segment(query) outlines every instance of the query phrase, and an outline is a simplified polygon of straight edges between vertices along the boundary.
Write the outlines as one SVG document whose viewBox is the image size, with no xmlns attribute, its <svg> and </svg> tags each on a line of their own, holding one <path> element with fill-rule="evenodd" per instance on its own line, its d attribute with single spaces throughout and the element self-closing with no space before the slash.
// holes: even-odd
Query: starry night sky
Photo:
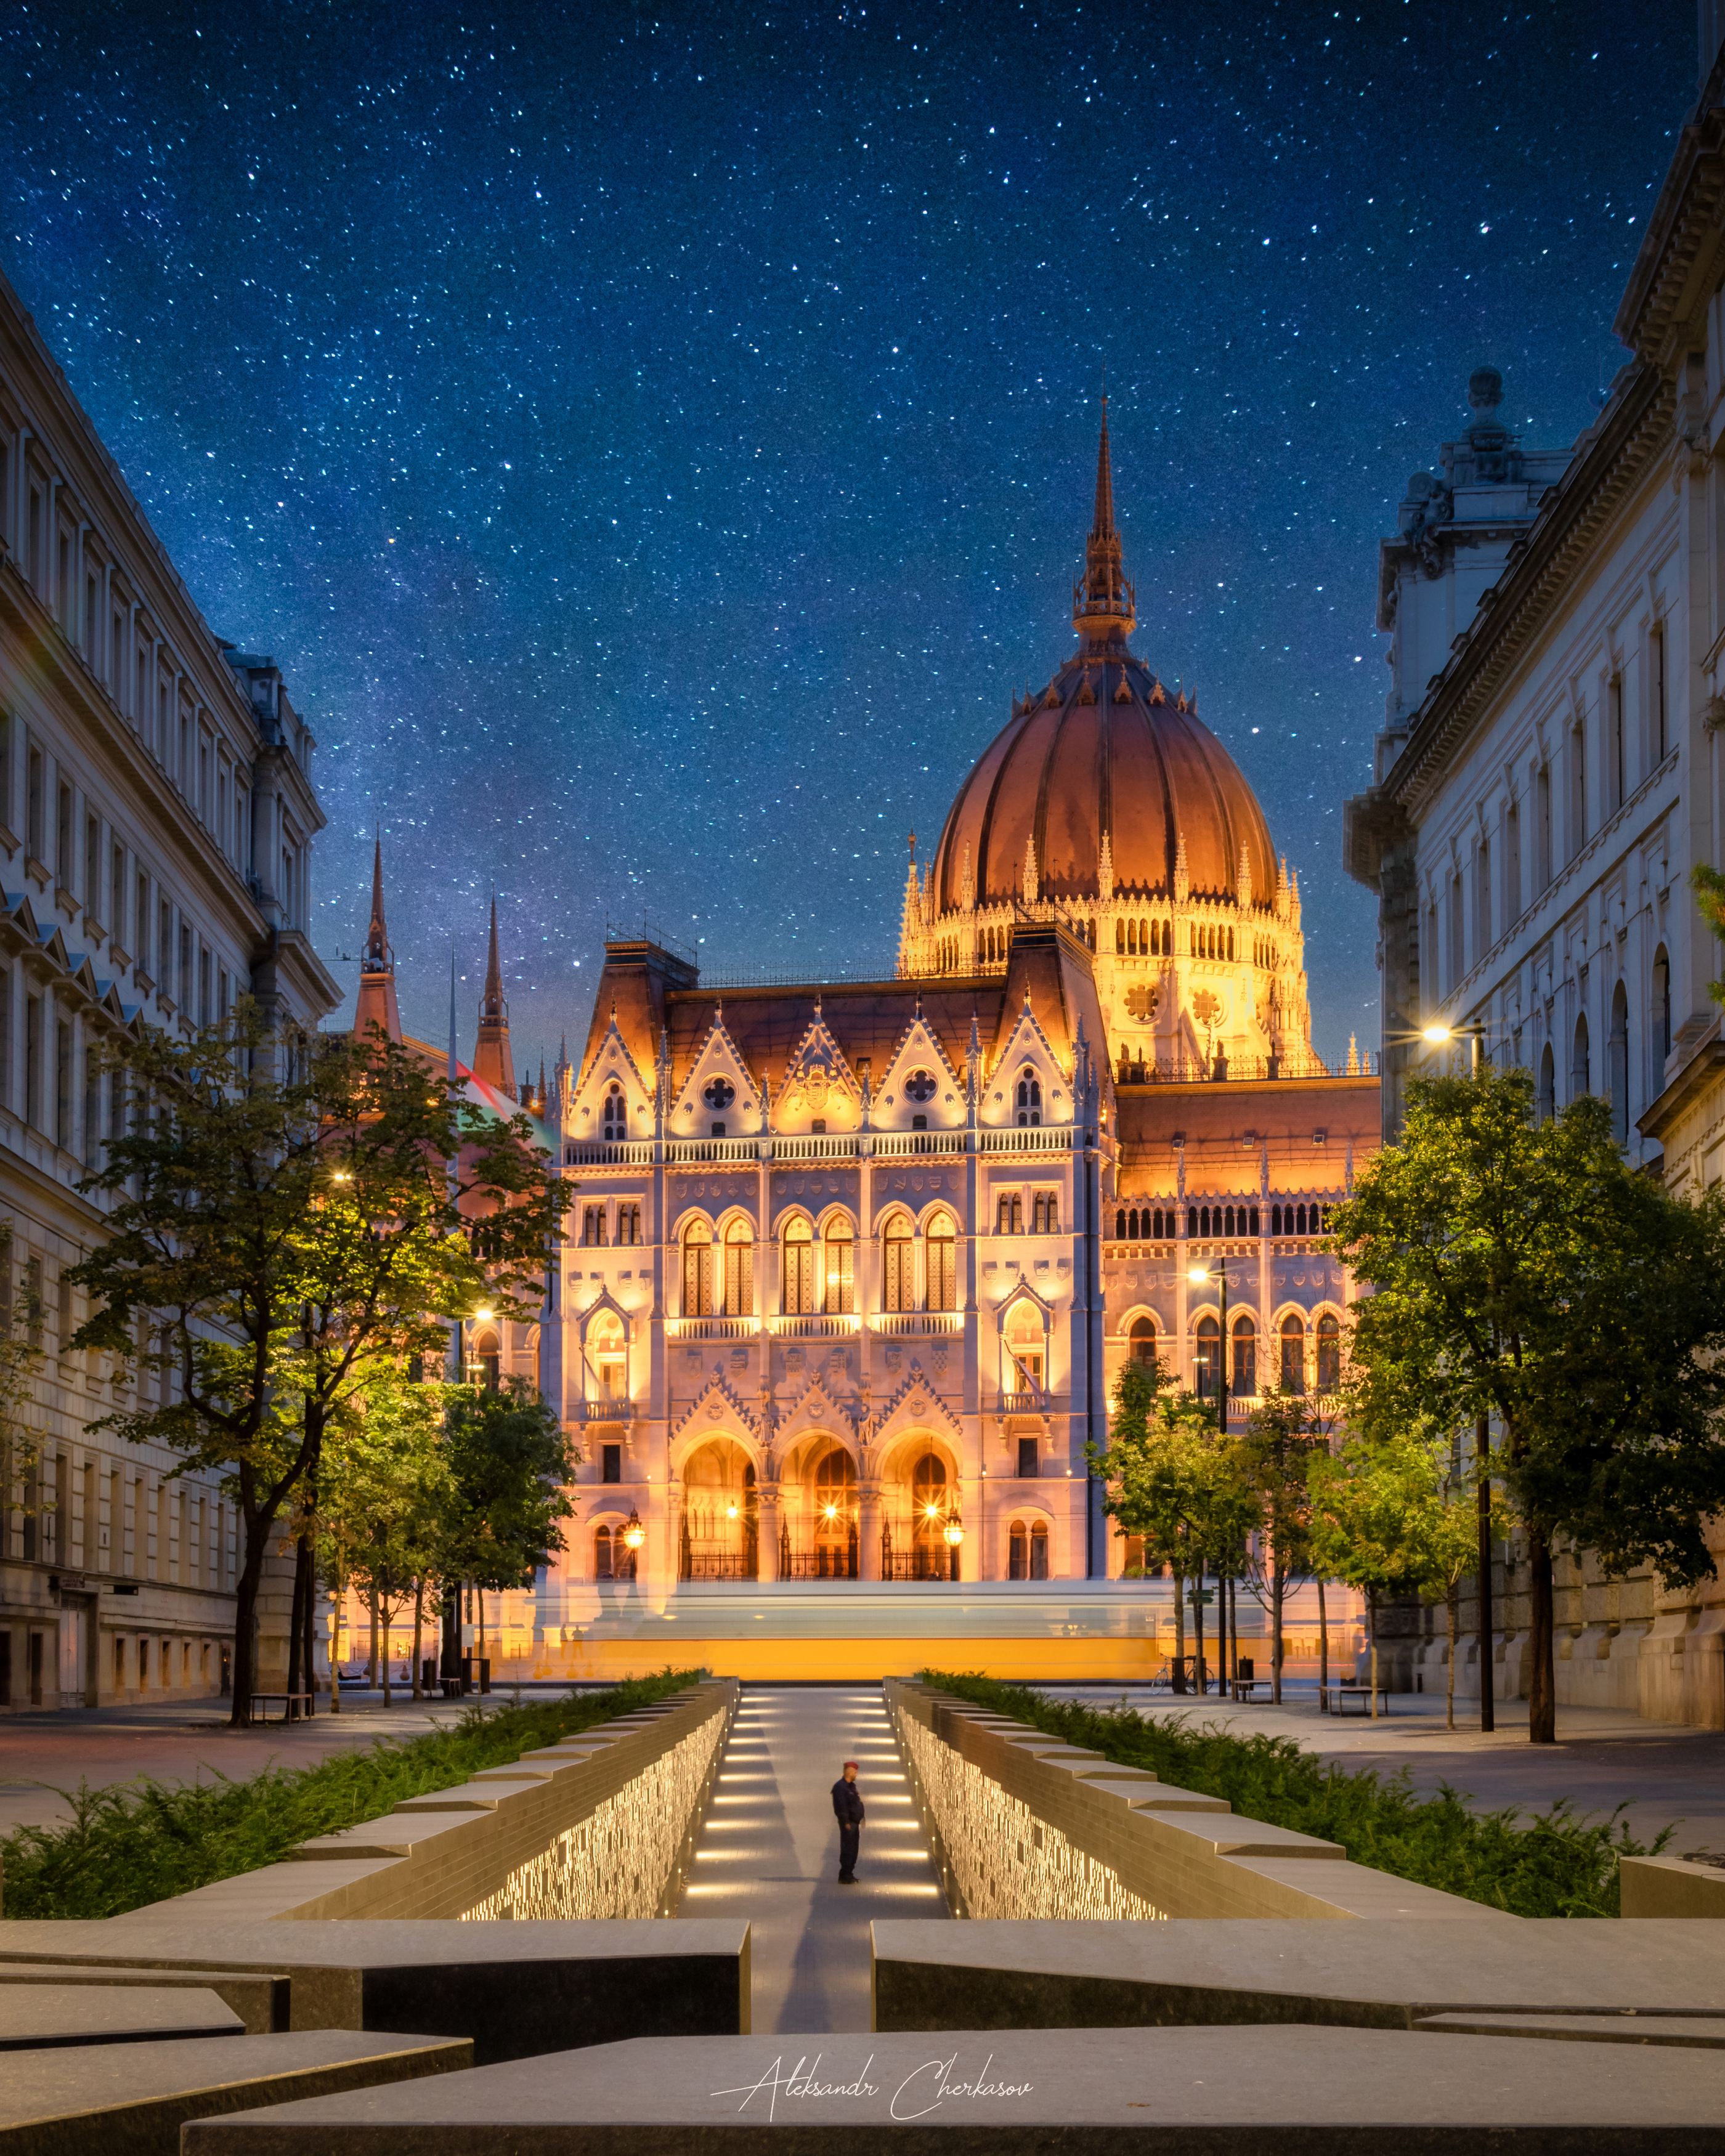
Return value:
<svg viewBox="0 0 1725 2156">
<path fill-rule="evenodd" d="M 583 1032 L 606 924 L 655 923 L 720 972 L 873 976 L 892 968 L 909 828 L 929 853 L 955 788 L 1026 683 L 1042 684 L 1071 647 L 1069 594 L 1089 516 L 1099 381 L 1107 367 L 1117 501 L 1147 660 L 1197 691 L 1302 878 L 1316 1045 L 1331 1058 L 1375 1029 L 1374 905 L 1340 870 L 1340 799 L 1364 783 L 1387 679 L 1373 621 L 1378 546 L 1407 479 L 1461 424 L 1470 367 L 1500 365 L 1512 418 L 1539 445 L 1573 440 L 1623 357 L 1609 324 L 1697 80 L 1693 0 L 1297 5 L 669 7 L 99 6 L 65 0 L 0 12 L 0 258 L 218 633 L 276 656 L 320 738 L 317 942 L 350 988 L 365 928 L 373 819 L 380 819 L 405 1023 L 441 1039 L 454 932 L 469 1046 L 491 881 L 496 882 L 518 1063 Z"/>
</svg>

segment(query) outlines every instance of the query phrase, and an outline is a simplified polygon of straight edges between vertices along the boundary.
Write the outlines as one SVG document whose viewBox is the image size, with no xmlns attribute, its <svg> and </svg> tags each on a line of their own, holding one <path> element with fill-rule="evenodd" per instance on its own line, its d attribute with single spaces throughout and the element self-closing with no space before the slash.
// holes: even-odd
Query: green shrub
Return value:
<svg viewBox="0 0 1725 2156">
<path fill-rule="evenodd" d="M 6 1918 L 98 1918 L 118 1914 L 284 1860 L 298 1843 L 385 1815 L 407 1798 L 453 1786 L 476 1773 L 666 1697 L 700 1680 L 704 1671 L 667 1670 L 657 1676 L 626 1681 L 605 1691 L 495 1711 L 470 1708 L 451 1726 L 404 1742 L 385 1738 L 303 1768 L 274 1768 L 251 1778 L 181 1785 L 145 1780 L 63 1793 L 74 1816 L 60 1828 L 19 1827 L 0 1841 Z"/>
<path fill-rule="evenodd" d="M 1183 1717 L 1147 1718 L 1125 1707 L 1103 1712 L 980 1676 L 924 1671 L 929 1684 L 1183 1788 L 1225 1799 L 1240 1815 L 1339 1843 L 1356 1862 L 1524 1917 L 1614 1917 L 1619 1914 L 1619 1859 L 1660 1851 L 1674 1830 L 1665 1828 L 1651 1845 L 1635 1840 L 1621 1819 L 1622 1804 L 1604 1820 L 1577 1814 L 1568 1799 L 1531 1816 L 1513 1807 L 1481 1815 L 1469 1810 L 1466 1796 L 1445 1784 L 1436 1796 L 1416 1796 L 1405 1768 L 1389 1775 L 1327 1763 L 1286 1737 L 1234 1735 L 1211 1723 L 1195 1727 Z"/>
</svg>

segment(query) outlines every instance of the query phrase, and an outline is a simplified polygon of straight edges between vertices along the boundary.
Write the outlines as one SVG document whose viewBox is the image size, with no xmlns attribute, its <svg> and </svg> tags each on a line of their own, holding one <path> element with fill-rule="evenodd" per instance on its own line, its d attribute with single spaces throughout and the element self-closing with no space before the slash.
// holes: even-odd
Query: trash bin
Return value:
<svg viewBox="0 0 1725 2156">
<path fill-rule="evenodd" d="M 465 1689 L 470 1692 L 475 1689 L 482 1694 L 487 1694 L 491 1691 L 490 1657 L 464 1657 L 461 1670 Z"/>
</svg>

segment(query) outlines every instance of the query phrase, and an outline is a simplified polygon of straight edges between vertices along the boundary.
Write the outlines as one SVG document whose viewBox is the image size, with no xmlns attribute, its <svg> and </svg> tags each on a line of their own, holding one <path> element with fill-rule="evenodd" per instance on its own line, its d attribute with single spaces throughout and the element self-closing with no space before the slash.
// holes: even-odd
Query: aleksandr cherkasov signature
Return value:
<svg viewBox="0 0 1725 2156">
<path fill-rule="evenodd" d="M 950 2101 L 1009 2098 L 1029 2094 L 1034 2084 L 988 2080 L 993 2055 L 989 2053 L 980 2072 L 972 2079 L 955 2079 L 958 2055 L 923 2062 L 902 2078 L 890 2099 L 889 2113 L 895 2121 L 905 2122 L 927 2115 Z M 822 2081 L 818 2076 L 823 2055 L 818 2053 L 811 2063 L 804 2054 L 789 2072 L 784 2071 L 780 2054 L 754 2083 L 710 2092 L 713 2097 L 742 2096 L 741 2112 L 762 2093 L 768 2095 L 770 2122 L 779 2099 L 864 2099 L 881 2094 L 881 2087 L 867 2078 L 875 2060 L 873 2053 L 851 2081 Z"/>
</svg>

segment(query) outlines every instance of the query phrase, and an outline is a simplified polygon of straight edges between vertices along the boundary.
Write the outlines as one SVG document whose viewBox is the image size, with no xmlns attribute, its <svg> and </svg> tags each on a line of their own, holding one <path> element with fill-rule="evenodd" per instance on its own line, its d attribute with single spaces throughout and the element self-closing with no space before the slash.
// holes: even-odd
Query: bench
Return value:
<svg viewBox="0 0 1725 2156">
<path fill-rule="evenodd" d="M 1269 1681 L 1245 1676 L 1232 1679 L 1230 1685 L 1231 1696 L 1235 1703 L 1250 1702 L 1255 1699 L 1256 1691 L 1260 1687 L 1269 1690 Z"/>
<path fill-rule="evenodd" d="M 266 1712 L 259 1712 L 260 1707 L 266 1708 L 269 1702 L 278 1700 L 282 1702 L 282 1712 L 280 1719 L 285 1723 L 300 1717 L 295 1710 L 302 1707 L 306 1717 L 311 1714 L 314 1695 L 308 1691 L 270 1691 L 254 1692 L 251 1696 L 252 1719 L 266 1722 L 271 1718 Z"/>
<path fill-rule="evenodd" d="M 1345 1714 L 1348 1710 L 1344 1703 L 1348 1698 L 1358 1699 L 1361 1703 L 1359 1710 L 1363 1716 L 1371 1714 L 1373 1688 L 1370 1684 L 1337 1683 L 1332 1689 L 1327 1711 L 1338 1715 Z M 1390 1690 L 1387 1682 L 1380 1682 L 1375 1688 L 1378 1698 L 1383 1702 L 1382 1712 L 1386 1717 L 1389 1712 Z"/>
</svg>

